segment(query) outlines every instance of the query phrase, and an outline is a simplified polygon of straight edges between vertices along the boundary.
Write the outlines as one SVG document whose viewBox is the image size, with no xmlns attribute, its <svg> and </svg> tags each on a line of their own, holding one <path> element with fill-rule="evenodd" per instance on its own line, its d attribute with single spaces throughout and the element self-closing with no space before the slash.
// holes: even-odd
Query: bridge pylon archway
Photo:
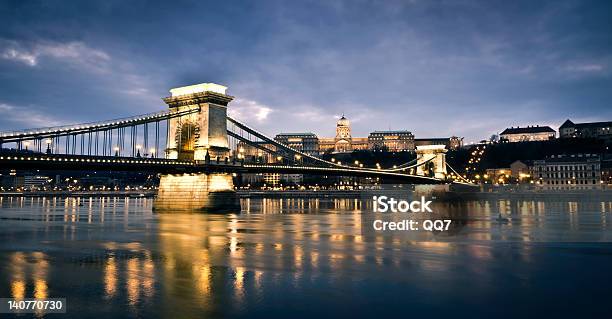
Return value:
<svg viewBox="0 0 612 319">
<path fill-rule="evenodd" d="M 434 177 L 440 179 L 445 179 L 447 174 L 446 155 L 447 150 L 445 145 L 425 145 L 416 147 L 417 159 L 417 169 L 416 173 L 417 175 Z"/>
</svg>

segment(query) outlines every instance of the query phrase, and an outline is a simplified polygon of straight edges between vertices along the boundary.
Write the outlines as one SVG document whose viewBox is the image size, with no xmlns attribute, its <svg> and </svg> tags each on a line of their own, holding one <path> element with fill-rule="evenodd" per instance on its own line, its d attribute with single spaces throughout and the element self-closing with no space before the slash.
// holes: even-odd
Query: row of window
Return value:
<svg viewBox="0 0 612 319">
<path fill-rule="evenodd" d="M 598 165 L 592 164 L 590 165 L 564 165 L 550 166 L 546 166 L 545 169 L 547 171 L 568 171 L 589 170 L 596 170 L 597 167 L 598 169 Z M 544 167 L 542 166 L 538 166 L 537 171 L 544 171 Z"/>
<path fill-rule="evenodd" d="M 596 173 L 595 172 L 591 172 L 591 174 L 589 174 L 586 172 L 577 172 L 572 174 L 565 172 L 561 172 L 563 173 L 548 173 L 544 174 L 540 173 L 538 175 L 539 178 L 543 178 L 544 176 L 547 178 L 584 178 L 589 177 L 588 175 L 593 178 L 597 177 Z"/>
<path fill-rule="evenodd" d="M 556 180 L 552 180 L 554 181 L 546 181 L 546 184 L 550 185 L 552 184 L 556 185 L 571 184 L 580 184 L 584 185 L 593 184 L 597 184 L 595 179 L 590 181 L 588 180 L 582 180 L 566 181 L 560 180 L 562 181 Z"/>
</svg>

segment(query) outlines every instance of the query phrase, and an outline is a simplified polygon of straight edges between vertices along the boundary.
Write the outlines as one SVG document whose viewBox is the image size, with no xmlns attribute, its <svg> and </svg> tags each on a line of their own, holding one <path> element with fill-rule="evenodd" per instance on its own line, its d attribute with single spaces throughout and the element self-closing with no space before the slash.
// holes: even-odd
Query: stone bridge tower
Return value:
<svg viewBox="0 0 612 319">
<path fill-rule="evenodd" d="M 223 159 L 228 156 L 229 150 L 227 132 L 227 105 L 234 97 L 225 94 L 227 87 L 212 83 L 205 83 L 183 87 L 170 89 L 171 96 L 163 99 L 173 111 L 184 111 L 192 109 L 199 109 L 199 112 L 184 116 L 169 119 L 169 133 L 166 154 L 167 158 L 187 160 L 204 160 L 207 152 L 212 159 L 219 157 Z"/>
<path fill-rule="evenodd" d="M 416 175 L 429 176 L 434 177 L 440 179 L 445 179 L 447 174 L 447 170 L 445 157 L 447 150 L 445 145 L 425 145 L 421 146 L 417 146 L 416 152 L 417 154 L 417 165 L 431 160 L 428 164 L 418 165 Z"/>
<path fill-rule="evenodd" d="M 226 87 L 211 82 L 183 87 L 170 89 L 171 96 L 163 99 L 173 111 L 180 111 L 194 109 L 199 110 L 191 114 L 170 119 L 168 123 L 169 130 L 166 152 L 166 157 L 170 159 L 205 161 L 207 153 L 214 162 L 218 156 L 222 162 L 229 154 L 229 145 L 227 133 L 227 105 L 234 98 L 226 94 Z M 166 174 L 161 176 L 159 189 L 153 209 L 160 211 L 208 211 L 213 212 L 240 209 L 238 198 L 234 190 L 231 173 L 212 173 L 176 174 Z"/>
</svg>

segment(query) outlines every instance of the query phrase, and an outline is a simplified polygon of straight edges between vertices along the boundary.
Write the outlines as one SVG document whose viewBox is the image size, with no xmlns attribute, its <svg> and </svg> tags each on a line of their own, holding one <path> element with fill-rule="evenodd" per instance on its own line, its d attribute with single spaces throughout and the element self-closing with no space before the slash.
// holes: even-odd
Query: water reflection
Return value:
<svg viewBox="0 0 612 319">
<path fill-rule="evenodd" d="M 41 252 L 32 252 L 28 253 L 20 252 L 14 252 L 9 254 L 9 262 L 7 275 L 8 273 L 10 277 L 10 297 L 19 300 L 26 298 L 31 298 L 44 299 L 49 297 L 48 290 L 48 275 L 49 263 L 47 260 L 48 256 Z M 43 311 L 38 310 L 34 313 L 38 318 L 44 315 Z"/>
<path fill-rule="evenodd" d="M 117 309 L 128 309 L 132 317 L 158 317 L 231 316 L 267 310 L 272 312 L 286 302 L 306 313 L 313 312 L 306 305 L 313 302 L 320 309 L 339 301 L 368 312 L 349 297 L 356 286 L 364 294 L 380 290 L 381 282 L 400 296 L 416 291 L 436 291 L 436 296 L 463 286 L 482 291 L 496 291 L 500 281 L 507 286 L 514 283 L 499 277 L 500 269 L 512 264 L 516 271 L 527 273 L 542 263 L 542 252 L 532 242 L 561 241 L 610 241 L 610 202 L 567 202 L 532 200 L 487 200 L 463 202 L 436 203 L 435 209 L 462 219 L 463 225 L 449 234 L 427 234 L 422 239 L 363 233 L 363 212 L 368 210 L 368 203 L 357 199 L 244 199 L 242 213 L 222 215 L 188 214 L 152 214 L 152 199 L 108 198 L 0 198 L 0 233 L 7 238 L 19 238 L 18 244 L 0 242 L 0 268 L 0 295 L 21 298 L 69 297 L 73 307 L 80 309 L 82 315 L 101 313 L 116 314 Z M 499 249 L 498 243 L 521 243 L 511 246 L 511 253 Z M 89 313 L 88 305 L 99 303 L 105 301 Z M 508 219 L 504 224 L 496 220 L 500 215 Z M 368 297 L 383 302 L 376 294 Z"/>
</svg>

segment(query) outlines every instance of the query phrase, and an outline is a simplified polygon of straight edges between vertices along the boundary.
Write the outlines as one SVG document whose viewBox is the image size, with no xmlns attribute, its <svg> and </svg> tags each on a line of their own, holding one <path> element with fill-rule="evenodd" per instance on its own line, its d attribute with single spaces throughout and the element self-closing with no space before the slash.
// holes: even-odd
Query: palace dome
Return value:
<svg viewBox="0 0 612 319">
<path fill-rule="evenodd" d="M 346 127 L 350 126 L 350 123 L 348 119 L 343 115 L 342 116 L 337 122 L 337 127 Z"/>
</svg>

